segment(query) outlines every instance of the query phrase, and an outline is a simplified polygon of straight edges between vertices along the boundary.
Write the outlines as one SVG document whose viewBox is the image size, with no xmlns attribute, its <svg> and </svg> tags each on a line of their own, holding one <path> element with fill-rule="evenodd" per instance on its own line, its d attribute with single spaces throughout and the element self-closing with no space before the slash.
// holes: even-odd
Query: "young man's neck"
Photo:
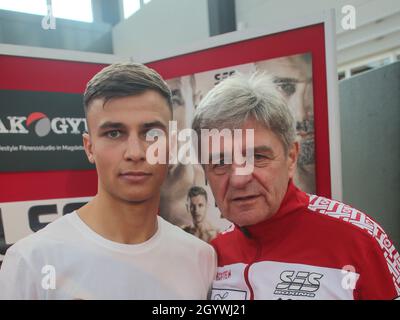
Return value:
<svg viewBox="0 0 400 320">
<path fill-rule="evenodd" d="M 136 244 L 145 242 L 153 236 L 157 230 L 157 217 L 159 205 L 159 198 L 138 203 L 129 202 L 118 199 L 104 192 L 100 192 L 87 204 L 78 210 L 78 215 L 90 228 L 103 237 L 109 240 L 120 243 L 129 244 Z"/>
</svg>

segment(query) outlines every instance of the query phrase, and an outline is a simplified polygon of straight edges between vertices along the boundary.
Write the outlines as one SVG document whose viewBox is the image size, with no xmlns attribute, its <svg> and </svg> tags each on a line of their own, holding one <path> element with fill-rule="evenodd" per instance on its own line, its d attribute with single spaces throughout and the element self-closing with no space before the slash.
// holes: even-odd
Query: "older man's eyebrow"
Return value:
<svg viewBox="0 0 400 320">
<path fill-rule="evenodd" d="M 253 148 L 247 148 L 246 151 L 246 155 L 250 155 L 251 153 L 255 154 L 259 154 L 261 153 L 270 155 L 274 155 L 274 152 L 272 148 L 266 145 L 261 145 L 263 146 L 257 146 Z"/>
<path fill-rule="evenodd" d="M 210 153 L 209 158 L 209 163 L 213 163 L 213 159 L 219 160 L 222 159 L 227 160 L 227 163 L 231 162 L 232 158 L 232 155 L 227 152 L 222 152 L 218 153 Z"/>
<path fill-rule="evenodd" d="M 252 149 L 247 149 L 247 153 L 248 152 L 252 150 L 255 152 L 253 153 L 263 153 L 261 152 L 268 153 L 273 153 L 273 149 L 270 146 L 264 145 L 260 146 L 257 146 Z"/>
</svg>

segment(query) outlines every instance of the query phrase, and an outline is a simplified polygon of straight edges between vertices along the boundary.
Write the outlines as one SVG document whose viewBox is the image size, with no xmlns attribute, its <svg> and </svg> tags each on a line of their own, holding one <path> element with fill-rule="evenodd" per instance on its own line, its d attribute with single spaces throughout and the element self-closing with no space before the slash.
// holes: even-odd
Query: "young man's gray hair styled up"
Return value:
<svg viewBox="0 0 400 320">
<path fill-rule="evenodd" d="M 254 73 L 250 75 L 237 74 L 223 81 L 213 88 L 201 101 L 196 109 L 192 126 L 200 140 L 201 134 L 201 129 L 211 129 L 215 128 L 220 130 L 224 128 L 235 129 L 239 129 L 247 119 L 252 117 L 261 123 L 276 134 L 282 142 L 286 154 L 295 140 L 295 121 L 283 97 L 274 83 L 272 76 L 265 73 Z"/>
</svg>

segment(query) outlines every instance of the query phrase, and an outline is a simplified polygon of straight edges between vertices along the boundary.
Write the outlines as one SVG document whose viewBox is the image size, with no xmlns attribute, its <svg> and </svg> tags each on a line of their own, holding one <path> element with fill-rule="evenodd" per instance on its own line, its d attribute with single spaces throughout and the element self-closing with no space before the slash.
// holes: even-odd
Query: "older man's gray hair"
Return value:
<svg viewBox="0 0 400 320">
<path fill-rule="evenodd" d="M 295 140 L 295 121 L 283 97 L 274 83 L 272 77 L 265 73 L 255 73 L 251 75 L 237 74 L 223 81 L 212 89 L 208 93 L 202 100 L 196 109 L 192 126 L 200 140 L 201 134 L 201 129 L 220 129 L 227 128 L 231 129 L 240 128 L 246 121 L 252 117 L 258 121 L 277 135 L 283 144 L 286 155 Z"/>
</svg>

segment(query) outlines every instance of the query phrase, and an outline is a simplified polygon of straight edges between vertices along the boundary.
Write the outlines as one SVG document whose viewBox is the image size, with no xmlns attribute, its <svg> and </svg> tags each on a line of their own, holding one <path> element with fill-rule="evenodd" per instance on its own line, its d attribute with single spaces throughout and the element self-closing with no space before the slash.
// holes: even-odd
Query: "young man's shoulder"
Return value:
<svg viewBox="0 0 400 320">
<path fill-rule="evenodd" d="M 50 223 L 42 229 L 19 240 L 13 245 L 8 249 L 17 253 L 22 256 L 28 256 L 36 255 L 40 251 L 48 250 L 52 248 L 57 249 L 61 244 L 65 244 L 70 238 L 71 240 L 76 239 L 74 232 L 74 228 L 70 222 L 71 216 L 68 214 Z"/>
<path fill-rule="evenodd" d="M 169 241 L 172 241 L 182 245 L 188 248 L 202 248 L 205 250 L 213 250 L 211 246 L 206 242 L 183 230 L 177 226 L 167 221 L 160 217 L 159 216 L 159 220 L 162 224 L 162 227 L 165 231 L 165 237 L 167 237 Z"/>
</svg>

